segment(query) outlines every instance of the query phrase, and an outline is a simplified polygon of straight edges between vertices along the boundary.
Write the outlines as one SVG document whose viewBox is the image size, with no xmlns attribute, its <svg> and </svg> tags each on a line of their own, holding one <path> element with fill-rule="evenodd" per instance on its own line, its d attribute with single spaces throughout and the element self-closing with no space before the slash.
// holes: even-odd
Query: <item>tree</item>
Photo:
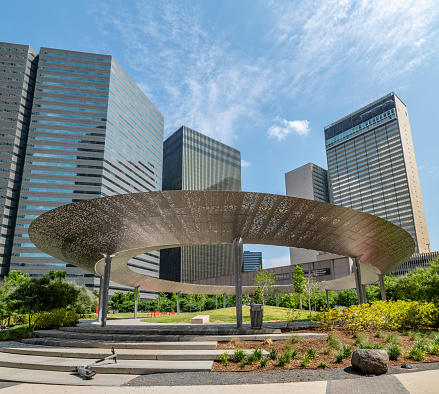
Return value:
<svg viewBox="0 0 439 394">
<path fill-rule="evenodd" d="M 304 293 L 305 289 L 305 278 L 303 272 L 302 265 L 296 265 L 295 268 L 293 275 L 294 281 L 294 286 L 295 292 L 299 294 L 299 306 L 302 311 L 302 294 Z"/>
<path fill-rule="evenodd" d="M 257 269 L 255 270 L 259 273 L 252 279 L 254 286 L 258 286 L 256 292 L 260 294 L 261 300 L 264 307 L 265 304 L 265 298 L 271 294 L 273 290 L 273 285 L 276 281 L 274 273 L 271 273 L 266 270 Z"/>
<path fill-rule="evenodd" d="M 337 305 L 348 307 L 352 306 L 353 305 L 358 304 L 358 299 L 356 291 L 351 289 L 347 289 L 340 291 L 338 294 L 337 301 Z"/>
<path fill-rule="evenodd" d="M 315 299 L 319 290 L 321 290 L 320 286 L 317 283 L 310 270 L 306 278 L 304 292 L 307 296 L 308 300 L 308 305 L 310 317 L 311 317 L 311 301 L 315 301 Z"/>
</svg>

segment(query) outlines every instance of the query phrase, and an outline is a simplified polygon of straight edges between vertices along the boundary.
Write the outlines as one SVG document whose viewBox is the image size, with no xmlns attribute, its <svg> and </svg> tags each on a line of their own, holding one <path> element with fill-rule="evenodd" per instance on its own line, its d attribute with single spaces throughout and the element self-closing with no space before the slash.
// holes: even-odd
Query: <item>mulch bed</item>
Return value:
<svg viewBox="0 0 439 394">
<path fill-rule="evenodd" d="M 229 355 L 229 365 L 227 366 L 219 362 L 215 362 L 211 371 L 222 372 L 234 372 L 280 370 L 291 370 L 306 369 L 299 364 L 308 349 L 312 347 L 318 352 L 317 357 L 309 361 L 307 369 L 316 370 L 321 362 L 326 363 L 328 369 L 341 368 L 343 369 L 351 366 L 351 356 L 338 363 L 337 364 L 335 355 L 341 351 L 328 347 L 327 338 L 311 338 L 291 344 L 291 348 L 297 349 L 298 353 L 296 359 L 283 366 L 279 366 L 277 360 L 270 360 L 267 366 L 261 368 L 258 360 L 252 364 L 241 367 L 241 363 L 235 363 Z M 232 341 L 228 342 L 219 342 L 217 348 L 220 349 L 251 349 L 260 348 L 269 352 L 272 349 L 276 349 L 278 356 L 285 353 L 285 341 L 274 341 L 270 343 L 259 341 Z M 400 342 L 400 346 L 404 353 L 395 361 L 390 360 L 389 366 L 399 366 L 403 364 L 408 364 L 415 365 L 419 363 L 424 363 L 439 362 L 439 357 L 425 353 L 425 357 L 422 361 L 418 362 L 407 357 L 406 354 L 414 342 L 407 336 L 397 333 L 393 333 L 399 336 Z M 352 332 L 342 328 L 333 329 L 342 344 L 350 346 L 355 350 L 357 339 L 352 336 Z M 361 331 L 359 335 L 371 342 L 377 342 L 383 345 L 384 349 L 389 345 L 384 338 L 390 333 L 386 332 L 379 332 L 375 333 L 366 331 Z M 328 333 L 328 331 L 321 328 L 317 328 L 306 332 Z"/>
</svg>

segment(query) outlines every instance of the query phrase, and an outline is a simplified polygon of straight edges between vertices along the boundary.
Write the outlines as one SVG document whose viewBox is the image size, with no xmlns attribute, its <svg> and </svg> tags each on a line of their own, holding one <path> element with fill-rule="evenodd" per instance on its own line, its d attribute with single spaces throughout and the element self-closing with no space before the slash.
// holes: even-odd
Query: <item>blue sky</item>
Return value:
<svg viewBox="0 0 439 394">
<path fill-rule="evenodd" d="M 436 120 L 439 106 L 439 8 L 435 0 L 379 0 L 357 1 L 348 0 L 264 1 L 251 0 L 187 1 L 76 0 L 71 2 L 54 0 L 4 2 L 0 16 L 0 41 L 31 45 L 37 52 L 41 46 L 113 55 L 165 117 L 165 138 L 183 124 L 239 149 L 243 158 L 242 178 L 243 190 L 285 194 L 284 173 L 311 161 L 326 168 L 323 130 L 325 126 L 393 90 L 408 107 L 432 250 L 439 250 L 439 216 L 437 207 L 439 187 L 439 132 Z M 263 250 L 266 266 L 288 265 L 288 249 L 253 246 L 251 250 Z"/>
</svg>

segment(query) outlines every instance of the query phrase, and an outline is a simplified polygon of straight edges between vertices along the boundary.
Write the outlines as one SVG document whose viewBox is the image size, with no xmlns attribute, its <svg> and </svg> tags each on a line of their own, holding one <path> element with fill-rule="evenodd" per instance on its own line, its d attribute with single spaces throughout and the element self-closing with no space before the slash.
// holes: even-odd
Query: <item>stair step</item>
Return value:
<svg viewBox="0 0 439 394">
<path fill-rule="evenodd" d="M 91 368 L 98 373 L 113 374 L 143 375 L 144 374 L 174 372 L 189 372 L 210 371 L 214 361 L 196 361 L 192 360 L 188 361 L 154 360 L 121 360 L 116 363 L 110 360 L 95 365 Z M 4 353 L 0 353 L 0 367 L 39 370 L 44 370 L 64 372 L 71 372 L 73 368 L 93 363 L 97 359 L 88 359 L 66 358 L 39 356 L 33 356 L 18 354 Z"/>
<path fill-rule="evenodd" d="M 226 351 L 232 357 L 234 350 L 151 350 L 129 349 L 115 349 L 117 356 L 117 360 L 188 360 L 218 360 L 220 355 Z M 97 360 L 111 355 L 111 350 L 106 350 L 77 348 L 57 348 L 41 346 L 39 347 L 26 347 L 20 346 L 18 347 L 6 347 L 2 349 L 4 353 L 17 354 L 33 356 L 72 358 L 93 359 Z M 264 356 L 268 356 L 268 352 L 263 351 Z M 252 350 L 245 350 L 246 353 L 251 353 Z"/>
<path fill-rule="evenodd" d="M 104 348 L 109 349 L 112 347 L 119 349 L 134 349 L 157 350 L 170 350 L 174 349 L 189 350 L 214 350 L 218 346 L 216 341 L 185 341 L 175 342 L 149 342 L 145 341 L 139 342 L 129 341 L 131 342 L 105 341 L 92 341 L 76 339 L 69 339 L 45 337 L 46 338 L 35 338 L 23 339 L 21 343 L 47 346 L 85 348 Z"/>
</svg>

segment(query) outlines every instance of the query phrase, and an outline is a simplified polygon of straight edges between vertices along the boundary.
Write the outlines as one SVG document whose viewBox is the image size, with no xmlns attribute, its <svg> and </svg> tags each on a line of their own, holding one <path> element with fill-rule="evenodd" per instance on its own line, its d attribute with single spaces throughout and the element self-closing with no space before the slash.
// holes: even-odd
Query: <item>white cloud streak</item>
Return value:
<svg viewBox="0 0 439 394">
<path fill-rule="evenodd" d="M 271 126 L 268 130 L 268 137 L 281 141 L 285 139 L 289 134 L 294 133 L 301 136 L 305 136 L 309 134 L 310 130 L 309 126 L 309 122 L 306 120 L 298 120 L 290 121 L 278 117 L 274 119 L 275 124 Z"/>
<path fill-rule="evenodd" d="M 241 167 L 247 167 L 251 166 L 251 163 L 248 162 L 244 160 L 241 160 Z"/>
<path fill-rule="evenodd" d="M 283 266 L 290 265 L 290 257 L 291 256 L 287 255 L 285 256 L 267 259 L 263 259 L 263 269 L 265 269 Z"/>
</svg>

